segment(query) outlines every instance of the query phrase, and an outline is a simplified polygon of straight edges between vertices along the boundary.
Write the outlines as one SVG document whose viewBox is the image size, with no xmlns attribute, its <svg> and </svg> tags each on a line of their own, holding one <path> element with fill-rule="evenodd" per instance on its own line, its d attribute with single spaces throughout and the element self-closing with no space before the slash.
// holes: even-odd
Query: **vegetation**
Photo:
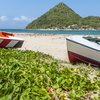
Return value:
<svg viewBox="0 0 100 100">
<path fill-rule="evenodd" d="M 62 28 L 62 29 L 69 26 L 70 25 L 74 24 L 78 24 L 77 19 L 78 21 L 81 17 L 77 14 L 71 9 L 64 4 L 65 3 L 62 3 L 58 4 L 58 5 L 51 9 L 46 13 L 37 19 L 35 20 L 26 27 L 26 28 L 31 29 L 40 29 L 55 28 Z"/>
<path fill-rule="evenodd" d="M 41 52 L 27 51 L 28 50 L 23 51 L 11 49 L 0 49 L 0 100 L 65 100 L 69 99 L 70 100 L 86 100 L 91 99 L 98 100 L 100 99 L 99 95 L 100 97 L 100 69 L 98 68 L 93 68 L 89 66 L 83 65 L 76 65 L 76 67 L 70 67 L 72 66 L 65 63 L 67 62 L 58 61 L 52 58 L 51 56 L 40 53 Z"/>
<path fill-rule="evenodd" d="M 43 15 L 38 18 L 30 23 L 29 24 L 26 28 L 29 29 L 100 29 L 100 17 L 91 16 L 84 18 L 83 18 L 73 11 L 73 10 L 63 3 L 59 3 L 59 4 L 55 6 L 55 7 L 51 9 Z"/>
<path fill-rule="evenodd" d="M 87 16 L 89 17 L 82 18 L 80 21 L 81 25 L 80 26 L 86 25 L 84 26 L 89 27 L 96 29 L 100 29 L 100 17 L 92 16 Z"/>
</svg>

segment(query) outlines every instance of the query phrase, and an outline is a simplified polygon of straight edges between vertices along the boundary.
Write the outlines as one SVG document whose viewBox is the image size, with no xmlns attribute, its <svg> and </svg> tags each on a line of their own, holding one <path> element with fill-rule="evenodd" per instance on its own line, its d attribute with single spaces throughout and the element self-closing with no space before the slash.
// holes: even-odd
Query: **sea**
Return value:
<svg viewBox="0 0 100 100">
<path fill-rule="evenodd" d="M 78 35 L 100 35 L 100 30 L 37 30 L 23 29 L 0 29 L 0 31 L 8 32 L 15 33 L 24 33 L 28 34 L 26 33 L 33 34 L 72 34 L 75 35 L 73 34 Z"/>
</svg>

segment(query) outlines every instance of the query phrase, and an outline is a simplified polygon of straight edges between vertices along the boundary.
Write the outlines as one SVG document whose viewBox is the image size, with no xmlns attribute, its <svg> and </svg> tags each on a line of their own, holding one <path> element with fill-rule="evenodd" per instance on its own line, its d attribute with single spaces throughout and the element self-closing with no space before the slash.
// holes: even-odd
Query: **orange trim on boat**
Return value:
<svg viewBox="0 0 100 100">
<path fill-rule="evenodd" d="M 15 35 L 11 33 L 1 32 L 0 33 L 0 37 L 6 37 L 13 36 Z"/>
</svg>

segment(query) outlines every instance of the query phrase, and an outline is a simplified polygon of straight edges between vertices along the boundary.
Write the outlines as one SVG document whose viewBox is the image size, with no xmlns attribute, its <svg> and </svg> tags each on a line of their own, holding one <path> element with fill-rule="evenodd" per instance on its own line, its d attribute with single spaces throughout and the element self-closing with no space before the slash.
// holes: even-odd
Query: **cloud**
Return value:
<svg viewBox="0 0 100 100">
<path fill-rule="evenodd" d="M 19 16 L 21 17 L 16 17 L 12 19 L 15 21 L 31 21 L 31 19 L 25 16 Z"/>
<path fill-rule="evenodd" d="M 8 20 L 7 16 L 0 16 L 0 21 L 7 21 Z"/>
</svg>

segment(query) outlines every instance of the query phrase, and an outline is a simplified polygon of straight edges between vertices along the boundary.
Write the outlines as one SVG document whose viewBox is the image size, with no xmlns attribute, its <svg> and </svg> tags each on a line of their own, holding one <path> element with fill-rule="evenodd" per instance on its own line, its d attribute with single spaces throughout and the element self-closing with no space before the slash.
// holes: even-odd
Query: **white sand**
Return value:
<svg viewBox="0 0 100 100">
<path fill-rule="evenodd" d="M 67 38 L 65 37 L 69 35 L 38 35 L 40 34 L 37 35 L 33 34 L 35 35 L 31 35 L 27 34 L 29 35 L 23 34 L 16 34 L 16 36 L 24 39 L 24 43 L 21 49 L 24 50 L 30 50 L 44 52 L 42 53 L 48 54 L 52 56 L 57 59 L 64 60 L 68 61 L 66 60 L 68 60 L 67 53 L 66 39 Z"/>
</svg>

